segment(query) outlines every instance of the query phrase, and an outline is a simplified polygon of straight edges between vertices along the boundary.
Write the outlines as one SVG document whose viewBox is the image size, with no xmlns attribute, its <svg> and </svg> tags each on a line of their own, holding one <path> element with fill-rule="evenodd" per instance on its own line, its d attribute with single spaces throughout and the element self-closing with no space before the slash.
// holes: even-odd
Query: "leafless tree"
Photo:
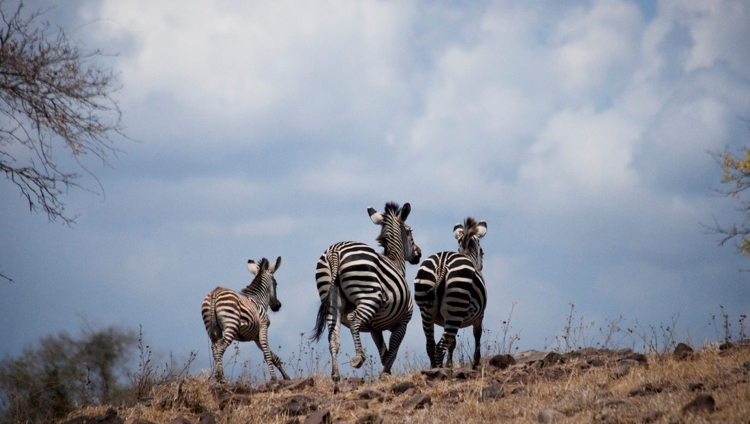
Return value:
<svg viewBox="0 0 750 424">
<path fill-rule="evenodd" d="M 82 155 L 93 154 L 106 164 L 117 152 L 112 135 L 124 136 L 120 108 L 112 96 L 120 87 L 112 71 L 97 64 L 95 60 L 105 55 L 101 50 L 86 51 L 61 28 L 53 27 L 41 18 L 48 10 L 39 10 L 24 14 L 23 2 L 9 12 L 5 2 L 0 0 L 0 17 L 3 23 L 0 32 L 0 168 L 9 180 L 15 183 L 33 211 L 43 210 L 51 221 L 59 220 L 68 225 L 74 224 L 75 217 L 67 213 L 62 197 L 72 187 L 83 188 L 80 183 L 81 172 L 92 175 L 81 161 Z M 79 172 L 73 172 L 52 156 L 56 153 L 65 153 L 73 158 Z"/>
<path fill-rule="evenodd" d="M 112 96 L 120 87 L 112 70 L 95 63 L 105 55 L 101 50 L 86 51 L 77 41 L 70 38 L 62 28 L 54 27 L 42 18 L 49 9 L 41 9 L 25 13 L 22 1 L 10 7 L 5 0 L 0 0 L 0 119 L 0 169 L 9 181 L 16 185 L 28 203 L 31 211 L 44 211 L 50 221 L 72 226 L 76 217 L 67 212 L 63 198 L 72 187 L 101 193 L 101 184 L 82 162 L 83 155 L 93 155 L 105 164 L 118 152 L 112 136 L 124 136 L 120 108 Z M 81 185 L 82 174 L 92 176 L 100 190 L 92 190 Z M 0 278 L 11 279 L 0 273 Z"/>
</svg>

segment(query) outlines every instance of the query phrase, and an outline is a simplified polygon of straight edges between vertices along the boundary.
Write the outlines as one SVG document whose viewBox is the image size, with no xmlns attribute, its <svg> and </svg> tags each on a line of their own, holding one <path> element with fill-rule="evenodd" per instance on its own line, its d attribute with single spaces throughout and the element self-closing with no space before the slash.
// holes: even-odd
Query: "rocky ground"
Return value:
<svg viewBox="0 0 750 424">
<path fill-rule="evenodd" d="M 600 350 L 589 348 L 562 354 L 532 351 L 484 358 L 482 370 L 459 368 L 452 370 L 434 369 L 368 383 L 352 377 L 335 385 L 326 375 L 266 384 L 260 387 L 231 386 L 219 391 L 204 378 L 190 378 L 163 385 L 154 390 L 154 396 L 131 407 L 101 407 L 75 411 L 63 424 L 104 423 L 146 424 L 277 423 L 465 423 L 503 422 L 522 423 L 573 423 L 590 422 L 613 423 L 750 423 L 750 339 L 735 343 L 704 348 L 696 351 L 682 344 L 668 354 L 643 355 L 629 350 Z"/>
</svg>

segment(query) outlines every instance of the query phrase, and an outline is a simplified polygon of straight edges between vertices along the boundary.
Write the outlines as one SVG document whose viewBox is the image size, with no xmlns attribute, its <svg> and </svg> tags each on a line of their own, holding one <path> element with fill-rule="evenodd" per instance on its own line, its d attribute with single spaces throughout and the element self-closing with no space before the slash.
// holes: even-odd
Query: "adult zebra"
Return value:
<svg viewBox="0 0 750 424">
<path fill-rule="evenodd" d="M 405 278 L 405 261 L 418 264 L 422 253 L 412 238 L 412 229 L 404 223 L 410 212 L 410 204 L 406 202 L 401 209 L 397 204 L 390 202 L 385 205 L 385 211 L 381 213 L 368 206 L 368 212 L 373 223 L 381 226 L 381 233 L 377 238 L 385 253 L 380 254 L 366 244 L 355 242 L 340 242 L 329 247 L 319 259 L 316 270 L 316 282 L 321 302 L 312 339 L 319 340 L 327 322 L 329 334 L 329 345 L 332 358 L 332 378 L 335 382 L 340 380 L 337 357 L 340 344 L 340 323 L 350 328 L 355 346 L 355 355 L 351 360 L 352 367 L 360 368 L 366 359 L 361 345 L 360 332 L 370 332 L 379 352 L 384 374 L 389 374 L 413 311 L 413 303 L 409 286 Z M 382 332 L 386 330 L 391 332 L 388 347 L 384 341 Z"/>
<path fill-rule="evenodd" d="M 415 281 L 415 300 L 420 310 L 426 341 L 426 349 L 433 368 L 442 366 L 446 349 L 448 353 L 446 366 L 451 369 L 458 328 L 473 326 L 475 346 L 472 368 L 478 367 L 481 356 L 480 348 L 482 324 L 486 302 L 485 284 L 481 273 L 483 253 L 479 240 L 486 234 L 487 228 L 485 221 L 476 221 L 468 216 L 463 225 L 459 223 L 454 226 L 454 236 L 458 240 L 459 252 L 441 252 L 430 256 L 420 266 Z M 444 327 L 444 332 L 436 347 L 434 338 L 434 323 Z"/>
<path fill-rule="evenodd" d="M 267 331 L 270 321 L 267 311 L 268 306 L 275 312 L 281 308 L 276 292 L 277 283 L 273 275 L 280 268 L 281 258 L 279 256 L 274 265 L 270 265 L 266 258 L 262 259 L 259 266 L 251 259 L 247 263 L 248 270 L 256 276 L 252 282 L 239 293 L 229 289 L 218 287 L 207 295 L 202 304 L 202 317 L 212 344 L 213 357 L 216 364 L 216 378 L 220 383 L 224 382 L 222 359 L 226 348 L 234 341 L 254 341 L 262 351 L 270 373 L 271 380 L 276 380 L 274 365 L 278 368 L 284 379 L 290 379 L 283 369 L 281 359 L 269 349 L 267 338 Z"/>
</svg>

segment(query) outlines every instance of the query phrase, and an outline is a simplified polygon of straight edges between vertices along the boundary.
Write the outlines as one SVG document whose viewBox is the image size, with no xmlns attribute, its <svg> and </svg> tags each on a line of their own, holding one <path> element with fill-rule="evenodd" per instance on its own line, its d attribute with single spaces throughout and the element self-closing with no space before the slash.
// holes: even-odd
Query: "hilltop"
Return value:
<svg viewBox="0 0 750 424">
<path fill-rule="evenodd" d="M 221 389 L 205 376 L 192 377 L 166 382 L 154 387 L 150 396 L 129 407 L 95 407 L 78 410 L 60 422 L 68 424 L 91 423 L 159 424 L 264 423 L 481 423 L 490 422 L 527 423 L 552 422 L 570 423 L 589 422 L 616 423 L 695 423 L 708 422 L 745 423 L 750 421 L 750 340 L 742 340 L 736 343 L 710 346 L 694 351 L 682 343 L 669 353 L 641 354 L 627 349 L 611 350 L 590 348 L 564 353 L 528 351 L 512 355 L 497 355 L 483 358 L 483 369 L 455 368 L 452 373 L 438 369 L 413 372 L 407 375 L 388 377 L 372 382 L 350 377 L 335 385 L 328 376 L 317 375 L 305 378 L 254 385 L 233 384 Z"/>
</svg>

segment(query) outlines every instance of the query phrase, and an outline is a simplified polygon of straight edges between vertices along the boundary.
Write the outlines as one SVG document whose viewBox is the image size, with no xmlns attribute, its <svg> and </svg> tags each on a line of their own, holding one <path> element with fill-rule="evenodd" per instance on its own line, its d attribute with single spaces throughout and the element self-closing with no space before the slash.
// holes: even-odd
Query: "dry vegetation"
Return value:
<svg viewBox="0 0 750 424">
<path fill-rule="evenodd" d="M 320 375 L 292 380 L 292 387 L 279 383 L 247 385 L 237 383 L 219 391 L 207 375 L 177 379 L 152 386 L 149 397 L 134 406 L 117 408 L 118 417 L 128 424 L 135 422 L 171 423 L 181 416 L 193 423 L 265 423 L 314 422 L 453 423 L 472 423 L 495 422 L 528 423 L 544 422 L 548 415 L 540 415 L 545 409 L 554 422 L 655 423 L 750 423 L 750 340 L 743 340 L 732 345 L 711 346 L 680 355 L 671 350 L 666 353 L 643 355 L 629 350 L 583 349 L 560 354 L 515 355 L 518 363 L 507 366 L 497 361 L 503 357 L 484 358 L 483 370 L 455 369 L 451 378 L 440 372 L 416 372 L 366 383 L 358 379 L 343 380 L 336 388 L 328 376 Z M 80 409 L 61 422 L 101 415 L 105 413 L 106 407 Z M 692 412 L 682 410 L 699 395 L 710 396 L 715 403 Z M 417 406 L 403 406 L 412 399 L 427 402 Z"/>
</svg>

